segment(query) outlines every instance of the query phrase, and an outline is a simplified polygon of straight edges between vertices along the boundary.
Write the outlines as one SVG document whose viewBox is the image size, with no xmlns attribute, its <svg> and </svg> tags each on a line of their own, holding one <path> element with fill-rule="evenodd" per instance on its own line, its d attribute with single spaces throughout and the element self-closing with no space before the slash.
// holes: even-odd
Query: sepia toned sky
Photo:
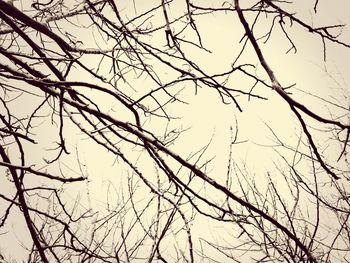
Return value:
<svg viewBox="0 0 350 263">
<path fill-rule="evenodd" d="M 232 146 L 234 163 L 245 167 L 250 173 L 255 182 L 263 188 L 267 182 L 266 178 L 267 174 L 279 182 L 276 167 L 283 169 L 285 165 L 279 154 L 289 160 L 293 159 L 293 151 L 271 147 L 277 145 L 277 136 L 287 145 L 294 147 L 299 143 L 302 130 L 290 108 L 271 88 L 261 85 L 255 86 L 254 91 L 268 100 L 262 100 L 240 96 L 236 98 L 243 111 L 241 113 L 233 103 L 224 104 L 215 90 L 182 83 L 172 88 L 179 93 L 179 98 L 186 103 L 170 103 L 166 108 L 169 115 L 177 118 L 168 123 L 165 119 L 147 118 L 142 119 L 145 128 L 157 135 L 162 135 L 167 130 L 185 130 L 170 148 L 181 156 L 188 157 L 207 146 L 206 150 L 203 154 L 201 163 L 213 159 L 202 168 L 218 182 L 225 182 L 229 161 L 230 145 L 234 131 L 238 132 L 237 143 Z M 304 29 L 294 25 L 289 32 L 298 52 L 285 52 L 290 48 L 290 44 L 281 30 L 274 31 L 267 43 L 259 42 L 264 55 L 283 87 L 293 85 L 288 91 L 301 103 L 325 117 L 344 119 L 345 110 L 338 105 L 349 105 L 350 77 L 349 71 L 350 51 L 335 44 L 326 42 L 326 61 L 324 61 L 322 40 L 318 36 L 312 35 Z M 121 198 L 129 173 L 124 164 L 109 152 L 98 146 L 84 135 L 71 123 L 66 123 L 64 130 L 70 155 L 64 156 L 55 169 L 71 176 L 82 174 L 88 178 L 87 182 L 62 186 L 67 203 L 77 199 L 82 207 L 100 208 L 106 209 L 111 200 Z M 209 75 L 216 74 L 230 69 L 242 47 L 241 39 L 244 33 L 236 13 L 223 12 L 195 17 L 204 47 L 211 52 L 184 45 L 184 52 Z M 346 24 L 341 33 L 340 41 L 350 42 L 350 17 L 348 13 L 350 3 L 345 0 L 340 1 L 319 1 L 317 14 L 313 12 L 314 1 L 296 1 L 290 5 L 285 4 L 286 8 L 316 27 L 334 24 Z M 55 152 L 50 150 L 57 146 L 57 123 L 53 123 L 48 117 L 33 122 L 39 126 L 36 130 L 37 145 L 25 145 L 30 153 L 28 164 L 36 164 L 38 168 L 46 170 L 44 159 L 54 158 Z M 21 218 L 12 214 L 6 231 L 13 231 L 13 235 L 5 235 L 0 232 L 0 249 L 11 257 L 20 260 L 26 254 L 16 253 L 16 249 L 23 242 L 26 246 L 28 234 Z M 76 27 L 66 23 L 65 31 L 78 36 L 83 48 L 94 48 L 109 49 L 115 44 L 112 40 L 104 42 L 96 28 L 90 27 L 77 31 Z M 226 229 L 222 225 L 208 224 L 207 219 L 199 217 L 192 225 L 194 234 L 202 237 L 216 239 L 233 235 L 234 229 Z M 128 73 L 128 80 L 131 85 L 121 82 L 119 88 L 136 98 L 157 87 L 152 80 L 144 76 L 138 77 Z M 93 91 L 85 91 L 91 95 L 103 111 L 113 114 L 122 120 L 128 121 L 131 117 L 123 108 L 110 98 L 95 96 Z M 118 5 L 125 21 L 155 5 L 155 1 L 119 1 Z M 15 100 L 10 105 L 19 116 L 24 116 L 35 108 L 40 99 L 23 96 Z M 256 65 L 255 74 L 268 80 L 249 42 L 245 51 L 236 63 Z M 227 79 L 227 85 L 235 89 L 249 90 L 254 82 L 243 74 L 238 73 Z M 126 149 L 127 153 L 134 157 L 135 162 L 148 172 L 149 178 L 155 174 L 154 164 L 147 162 L 146 153 Z M 336 161 L 339 155 L 339 148 L 321 144 L 328 139 L 326 134 L 317 131 L 317 142 L 329 160 Z M 154 68 L 164 82 L 180 77 L 171 70 L 154 60 Z M 161 48 L 167 45 L 163 30 L 144 37 L 144 41 Z M 185 11 L 184 1 L 173 1 L 169 6 L 169 16 L 176 17 Z M 77 69 L 73 69 L 68 79 L 77 81 L 82 80 L 93 83 L 98 82 Z M 270 26 L 271 20 L 262 18 L 256 26 L 256 37 L 264 35 Z M 100 62 L 99 57 L 92 55 L 86 55 L 81 60 L 95 68 Z M 165 23 L 160 9 L 149 22 L 154 27 Z M 0 192 L 10 195 L 13 191 L 5 179 L 0 177 Z M 195 1 L 198 5 L 215 6 L 217 1 Z M 33 186 L 38 183 L 36 177 L 25 181 Z M 193 32 L 185 31 L 181 36 L 194 38 Z M 102 63 L 101 71 L 110 74 L 110 69 Z M 22 1 L 15 1 L 15 6 L 20 9 L 24 9 Z M 311 94 L 315 94 L 333 103 L 327 104 Z M 317 129 L 317 123 L 308 119 L 310 127 Z M 84 24 L 85 19 L 81 17 L 74 22 Z M 338 165 L 343 167 L 349 164 L 342 160 Z M 167 97 L 160 94 L 157 98 L 165 101 Z M 154 105 L 152 100 L 146 100 L 145 104 Z M 44 107 L 41 111 L 42 116 L 47 114 Z M 249 22 L 254 17 L 247 15 Z M 177 25 L 171 29 L 176 33 Z M 189 160 L 195 161 L 197 157 Z"/>
</svg>

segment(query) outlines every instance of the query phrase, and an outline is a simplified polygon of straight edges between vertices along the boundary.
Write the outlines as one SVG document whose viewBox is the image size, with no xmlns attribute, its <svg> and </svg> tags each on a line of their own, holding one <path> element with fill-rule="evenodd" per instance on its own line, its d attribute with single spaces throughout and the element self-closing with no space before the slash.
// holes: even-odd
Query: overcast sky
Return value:
<svg viewBox="0 0 350 263">
<path fill-rule="evenodd" d="M 169 129 L 186 130 L 170 148 L 186 158 L 209 143 L 208 149 L 203 155 L 201 164 L 210 159 L 214 158 L 205 168 L 208 174 L 220 182 L 224 182 L 226 178 L 232 131 L 238 127 L 238 143 L 233 148 L 234 163 L 246 166 L 257 184 L 265 185 L 267 172 L 278 182 L 278 174 L 275 168 L 284 166 L 280 153 L 290 161 L 293 157 L 294 152 L 283 149 L 269 147 L 277 144 L 272 131 L 288 145 L 295 148 L 302 132 L 301 128 L 289 107 L 272 89 L 259 84 L 254 91 L 269 100 L 259 100 L 240 95 L 237 100 L 243 111 L 239 112 L 233 103 L 223 104 L 216 90 L 205 88 L 195 89 L 194 85 L 179 84 L 173 89 L 181 91 L 180 98 L 187 103 L 174 103 L 167 106 L 167 113 L 177 118 L 169 124 L 163 119 L 151 118 L 144 118 L 144 127 L 157 134 L 163 134 L 167 125 Z M 350 76 L 349 71 L 350 51 L 335 44 L 327 42 L 326 47 L 327 54 L 326 61 L 323 60 L 322 39 L 295 25 L 289 32 L 298 52 L 285 53 L 291 46 L 281 31 L 276 29 L 267 43 L 259 42 L 266 59 L 283 86 L 295 85 L 289 90 L 298 101 L 326 117 L 337 117 L 347 113 L 336 105 L 344 105 L 349 107 L 349 90 Z M 67 124 L 64 131 L 66 135 L 70 155 L 62 157 L 62 161 L 54 169 L 60 169 L 71 176 L 82 173 L 90 179 L 86 182 L 64 186 L 67 203 L 80 195 L 81 200 L 79 205 L 96 209 L 106 208 L 112 198 L 121 198 L 121 186 L 126 185 L 129 174 L 122 162 L 87 138 L 71 124 Z M 184 49 L 190 58 L 198 64 L 209 75 L 229 70 L 243 44 L 239 42 L 244 34 L 236 13 L 220 12 L 195 17 L 204 47 L 210 52 L 184 45 Z M 320 1 L 316 15 L 313 10 L 314 1 L 297 1 L 292 5 L 283 5 L 289 10 L 316 27 L 332 24 L 350 24 L 349 8 L 350 4 L 346 0 L 334 2 Z M 54 148 L 57 135 L 57 127 L 47 118 L 36 122 L 41 128 L 36 129 L 36 139 L 39 145 L 25 145 L 32 152 L 26 164 L 35 164 L 41 168 L 45 166 L 44 158 L 52 158 L 55 153 L 46 149 Z M 6 229 L 14 235 L 5 234 L 0 236 L 0 248 L 12 257 L 20 259 L 22 254 L 16 252 L 19 243 L 24 240 L 20 233 L 27 233 L 20 220 L 13 215 Z M 67 23 L 66 32 L 78 35 L 84 48 L 100 47 L 108 50 L 114 44 L 112 40 L 104 43 L 94 27 L 79 31 Z M 130 73 L 128 81 L 135 89 L 129 87 L 121 82 L 119 88 L 136 98 L 157 87 L 150 79 L 143 76 L 138 78 Z M 122 17 L 126 20 L 154 6 L 154 1 L 135 1 L 119 2 Z M 19 116 L 24 116 L 35 108 L 40 98 L 36 102 L 35 97 L 24 95 L 10 103 Z M 125 121 L 129 118 L 115 101 L 96 96 L 95 101 L 107 112 L 111 112 Z M 249 42 L 246 50 L 238 62 L 256 65 L 255 73 L 267 80 L 267 76 L 258 62 Z M 316 140 L 329 160 L 334 161 L 339 157 L 339 148 L 322 144 L 328 137 L 322 137 L 324 133 L 313 130 L 317 135 Z M 217 229 L 215 224 L 208 226 L 208 232 L 203 231 L 204 218 L 198 218 L 197 224 L 193 224 L 194 233 L 203 236 L 220 235 L 228 229 Z M 134 157 L 135 162 L 147 170 L 149 177 L 154 175 L 153 163 L 147 163 L 146 152 L 141 153 L 128 148 L 126 152 Z M 227 84 L 233 88 L 249 90 L 253 82 L 242 74 L 236 74 L 228 79 Z M 164 83 L 179 76 L 168 68 L 154 61 L 154 66 Z M 166 45 L 165 33 L 160 31 L 142 39 L 161 48 Z M 169 17 L 175 17 L 184 12 L 184 1 L 173 1 L 169 6 Z M 263 36 L 270 26 L 270 20 L 262 18 L 256 27 L 256 37 Z M 148 22 L 154 26 L 164 23 L 163 15 L 160 9 Z M 94 68 L 99 64 L 98 56 L 87 55 L 81 59 Z M 68 79 L 96 82 L 76 70 Z M 3 176 L 0 180 L 0 193 L 13 193 Z M 342 31 L 341 40 L 346 41 L 350 40 L 350 29 L 347 25 Z M 198 5 L 214 6 L 217 1 L 198 1 Z M 315 94 L 336 104 L 327 104 L 307 93 Z M 22 1 L 16 1 L 15 6 L 21 10 Z M 101 66 L 101 72 L 109 72 L 110 68 Z M 38 181 L 28 179 L 27 183 L 35 185 Z M 316 127 L 316 123 L 309 119 L 310 127 Z M 181 36 L 187 37 L 192 33 L 185 31 Z M 348 164 L 343 161 L 336 164 L 343 167 Z M 158 99 L 165 100 L 166 96 L 159 94 Z M 76 165 L 77 157 L 83 166 Z M 84 23 L 84 19 L 80 18 L 76 22 Z M 171 28 L 176 33 L 177 24 Z M 150 100 L 145 102 L 150 104 L 155 103 Z M 0 200 L 0 208 L 4 207 Z M 45 114 L 45 107 L 41 113 Z"/>
</svg>

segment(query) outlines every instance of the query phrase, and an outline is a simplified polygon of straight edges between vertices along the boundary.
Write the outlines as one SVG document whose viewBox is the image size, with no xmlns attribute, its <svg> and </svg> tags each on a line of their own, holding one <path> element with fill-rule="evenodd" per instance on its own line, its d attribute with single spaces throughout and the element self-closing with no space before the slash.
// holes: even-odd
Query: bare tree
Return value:
<svg viewBox="0 0 350 263">
<path fill-rule="evenodd" d="M 349 168 L 348 152 L 350 128 L 349 120 L 350 100 L 343 66 L 339 54 L 346 59 L 350 45 L 346 40 L 348 27 L 338 17 L 348 4 L 317 1 L 299 4 L 292 1 L 263 0 L 259 1 L 176 1 L 172 0 L 142 1 L 83 0 L 79 1 L 0 1 L 0 82 L 1 88 L 0 201 L 0 239 L 7 242 L 0 243 L 0 260 L 7 262 L 330 262 L 349 262 L 350 227 Z"/>
</svg>

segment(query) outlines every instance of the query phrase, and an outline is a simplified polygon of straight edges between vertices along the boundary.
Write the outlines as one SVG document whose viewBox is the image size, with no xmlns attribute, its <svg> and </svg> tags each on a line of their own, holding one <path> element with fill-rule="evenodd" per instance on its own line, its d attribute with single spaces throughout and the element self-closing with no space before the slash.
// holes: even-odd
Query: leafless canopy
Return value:
<svg viewBox="0 0 350 263">
<path fill-rule="evenodd" d="M 272 0 L 250 1 L 218 1 L 176 0 L 139 1 L 88 0 L 0 1 L 0 262 L 21 262 L 349 262 L 350 238 L 350 167 L 348 157 L 350 126 L 350 111 L 349 89 L 341 75 L 342 65 L 333 66 L 340 72 L 328 69 L 343 56 L 349 56 L 350 43 L 346 42 L 347 26 L 335 18 L 347 6 L 329 1 L 286 1 Z M 336 19 L 324 24 L 324 13 Z"/>
</svg>

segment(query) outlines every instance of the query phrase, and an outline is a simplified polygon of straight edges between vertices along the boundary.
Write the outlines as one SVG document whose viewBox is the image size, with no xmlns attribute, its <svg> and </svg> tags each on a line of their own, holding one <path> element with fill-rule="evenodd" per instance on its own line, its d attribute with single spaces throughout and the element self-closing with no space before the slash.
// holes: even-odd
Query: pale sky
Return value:
<svg viewBox="0 0 350 263">
<path fill-rule="evenodd" d="M 239 112 L 233 103 L 226 105 L 222 103 L 217 92 L 209 88 L 198 88 L 197 93 L 193 84 L 184 81 L 170 90 L 182 92 L 178 96 L 188 104 L 176 102 L 167 106 L 167 114 L 178 118 L 168 123 L 165 119 L 141 116 L 144 127 L 160 137 L 167 130 L 185 130 L 170 148 L 185 158 L 198 151 L 210 142 L 208 148 L 201 158 L 200 165 L 215 157 L 204 169 L 208 175 L 223 183 L 226 179 L 230 147 L 231 131 L 238 124 L 238 144 L 234 145 L 232 163 L 249 171 L 249 177 L 262 189 L 266 188 L 268 171 L 273 181 L 279 186 L 286 198 L 291 197 L 277 169 L 288 170 L 279 153 L 291 162 L 294 157 L 294 152 L 280 148 L 264 147 L 275 145 L 276 141 L 271 130 L 287 145 L 294 148 L 298 145 L 301 128 L 289 107 L 274 91 L 264 85 L 258 85 L 254 90 L 257 94 L 267 97 L 266 101 L 240 96 L 236 98 L 244 112 Z M 340 109 L 338 105 L 350 107 L 349 90 L 350 76 L 349 71 L 350 51 L 333 43 L 326 42 L 327 60 L 323 61 L 322 42 L 318 36 L 310 35 L 306 30 L 294 25 L 292 29 L 287 26 L 297 50 L 296 54 L 292 51 L 285 55 L 290 45 L 277 25 L 267 43 L 259 43 L 266 59 L 282 85 L 287 86 L 297 84 L 290 90 L 296 100 L 327 118 L 341 116 L 342 121 L 349 121 L 348 111 Z M 66 123 L 64 130 L 70 155 L 63 156 L 60 164 L 50 168 L 74 177 L 82 173 L 89 181 L 63 185 L 64 199 L 67 203 L 79 198 L 78 207 L 100 210 L 101 215 L 106 212 L 114 200 L 122 200 L 127 192 L 128 180 L 131 175 L 123 162 L 90 140 L 71 124 Z M 184 50 L 189 59 L 193 60 L 209 75 L 229 70 L 243 44 L 238 42 L 244 34 L 236 13 L 220 13 L 194 17 L 204 45 L 211 53 L 184 45 Z M 314 1 L 297 1 L 290 10 L 316 27 L 332 24 L 350 24 L 348 12 L 350 4 L 345 0 L 336 2 L 320 1 L 317 14 L 313 13 Z M 57 126 L 47 116 L 34 122 L 37 126 L 35 137 L 39 145 L 25 145 L 30 154 L 26 165 L 36 164 L 36 168 L 45 168 L 43 158 L 52 159 L 55 153 L 47 150 L 56 146 L 57 136 Z M 19 244 L 26 241 L 22 235 L 28 235 L 21 219 L 12 214 L 8 224 L 0 233 L 0 250 L 4 255 L 21 260 L 24 253 L 17 253 Z M 231 242 L 231 235 L 237 236 L 237 230 L 199 216 L 192 223 L 193 235 L 197 243 L 200 238 Z M 336 163 L 342 146 L 325 143 L 329 135 L 312 128 L 326 128 L 306 117 L 316 141 L 326 158 L 344 170 L 350 164 L 344 160 Z M 110 49 L 115 43 L 111 40 L 104 43 L 94 26 L 78 32 L 74 26 L 67 24 L 64 30 L 79 37 L 83 48 L 93 48 Z M 126 74 L 132 88 L 121 81 L 117 88 L 136 98 L 157 87 L 150 79 L 130 72 Z M 123 150 L 142 169 L 149 180 L 155 183 L 157 171 L 147 154 L 130 147 Z M 87 91 L 103 110 L 122 120 L 130 121 L 130 114 L 112 99 Z M 29 95 L 23 95 L 9 104 L 18 116 L 24 116 L 35 108 L 40 101 Z M 249 63 L 256 66 L 256 72 L 248 65 L 249 72 L 267 80 L 266 76 L 249 42 L 246 49 L 238 63 Z M 232 74 L 227 83 L 231 88 L 249 90 L 254 82 L 242 74 Z M 153 64 L 163 84 L 180 76 L 154 59 Z M 160 31 L 141 39 L 146 42 L 164 49 L 166 42 L 164 31 Z M 121 1 L 118 5 L 125 22 L 136 14 L 132 1 Z M 77 69 L 73 69 L 68 79 L 103 84 Z M 173 1 L 169 6 L 169 17 L 176 17 L 184 12 L 185 1 Z M 262 18 L 256 28 L 256 37 L 262 36 L 269 30 L 270 22 Z M 159 2 L 134 0 L 137 14 Z M 148 22 L 155 27 L 165 22 L 160 8 Z M 13 193 L 10 184 L 4 177 L 0 177 L 0 193 L 7 194 Z M 81 60 L 96 68 L 100 61 L 98 55 L 85 55 Z M 148 201 L 146 187 L 141 186 L 137 197 L 140 207 Z M 205 189 L 200 185 L 192 186 L 200 191 L 208 191 L 208 198 L 217 201 L 223 197 L 211 195 L 210 189 Z M 350 29 L 347 25 L 342 31 L 341 40 L 347 42 L 350 38 Z M 301 161 L 297 167 L 309 174 L 308 162 Z M 213 6 L 217 1 L 193 1 L 198 5 Z M 326 104 L 307 93 L 323 97 L 337 105 Z M 101 72 L 111 76 L 110 68 L 102 63 Z M 183 32 L 182 37 L 196 37 L 190 29 Z M 167 98 L 163 93 L 156 93 L 157 98 L 164 103 Z M 320 181 L 329 182 L 330 178 L 322 171 Z M 26 183 L 34 185 L 43 182 L 30 178 Z M 174 24 L 171 29 L 176 33 L 181 24 Z M 144 104 L 154 106 L 154 101 L 147 99 Z M 21 10 L 22 1 L 16 1 L 15 6 Z M 307 151 L 307 147 L 301 142 L 300 151 Z M 80 18 L 74 22 L 84 24 L 85 20 Z M 39 112 L 45 116 L 47 107 Z M 233 191 L 240 191 L 237 184 Z M 0 208 L 4 210 L 4 204 L 0 202 Z M 78 157 L 82 165 L 77 165 Z M 222 260 L 226 260 L 222 255 L 218 256 Z M 345 181 L 343 186 L 350 187 Z M 233 180 L 242 180 L 239 176 Z M 128 214 L 125 218 L 134 218 Z M 314 212 L 310 210 L 311 219 Z M 285 18 L 286 25 L 290 22 Z M 191 161 L 195 162 L 196 156 Z"/>
</svg>

